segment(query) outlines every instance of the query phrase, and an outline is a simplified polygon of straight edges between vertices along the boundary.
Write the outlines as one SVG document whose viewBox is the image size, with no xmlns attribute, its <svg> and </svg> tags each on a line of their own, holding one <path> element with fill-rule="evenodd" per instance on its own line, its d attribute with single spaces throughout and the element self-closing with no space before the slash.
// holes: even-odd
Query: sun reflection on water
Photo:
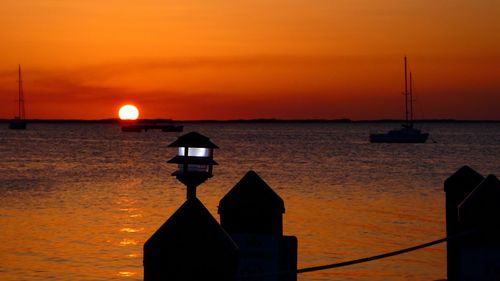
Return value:
<svg viewBox="0 0 500 281">
<path fill-rule="evenodd" d="M 120 230 L 121 232 L 132 233 L 142 232 L 145 229 L 143 228 L 134 228 L 124 227 L 126 228 L 121 228 Z"/>
<path fill-rule="evenodd" d="M 130 239 L 123 239 L 123 240 L 119 242 L 120 246 L 136 245 L 138 244 L 138 241 Z"/>
<path fill-rule="evenodd" d="M 120 277 L 134 280 L 138 280 L 142 266 L 141 260 L 142 245 L 144 242 L 144 228 L 141 221 L 143 209 L 137 199 L 137 195 L 133 192 L 140 189 L 143 181 L 139 179 L 132 179 L 124 182 L 120 187 L 119 192 L 119 196 L 116 200 L 115 217 L 118 223 L 115 232 L 118 240 L 114 240 L 114 244 L 120 248 L 115 251 L 121 253 L 121 260 L 130 260 L 131 264 L 137 265 L 137 269 L 134 267 L 130 269 L 130 263 L 126 263 L 117 268 L 119 271 L 117 275 Z"/>
<path fill-rule="evenodd" d="M 123 271 L 119 271 L 117 275 L 121 277 L 131 277 L 137 274 L 136 272 Z"/>
</svg>

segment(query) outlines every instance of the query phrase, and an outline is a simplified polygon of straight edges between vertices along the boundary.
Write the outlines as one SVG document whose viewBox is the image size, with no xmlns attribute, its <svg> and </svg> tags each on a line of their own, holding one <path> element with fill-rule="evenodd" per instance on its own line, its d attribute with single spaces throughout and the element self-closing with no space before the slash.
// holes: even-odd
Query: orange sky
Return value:
<svg viewBox="0 0 500 281">
<path fill-rule="evenodd" d="M 268 118 L 337 118 L 370 119 L 402 117 L 403 56 L 408 55 L 415 80 L 418 118 L 500 119 L 500 35 L 500 4 L 498 0 L 454 1 L 408 0 L 259 0 L 246 1 L 93 0 L 68 1 L 58 0 L 1 0 L 0 15 L 0 118 L 12 118 L 15 113 L 17 65 L 22 64 L 28 118 L 98 119 L 116 117 L 118 107 L 126 101 L 136 104 L 145 118 L 202 119 Z"/>
</svg>

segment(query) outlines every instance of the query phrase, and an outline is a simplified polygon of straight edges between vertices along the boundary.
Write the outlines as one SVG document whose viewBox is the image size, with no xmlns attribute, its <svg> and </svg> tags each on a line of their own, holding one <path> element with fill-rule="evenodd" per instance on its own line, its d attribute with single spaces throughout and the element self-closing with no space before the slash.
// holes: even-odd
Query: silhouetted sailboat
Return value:
<svg viewBox="0 0 500 281">
<path fill-rule="evenodd" d="M 21 67 L 19 64 L 19 69 L 18 73 L 19 77 L 18 84 L 18 114 L 9 124 L 9 128 L 12 129 L 26 129 L 25 113 L 24 98 L 22 83 L 21 72 Z"/>
<path fill-rule="evenodd" d="M 406 55 L 404 59 L 405 77 L 405 124 L 402 125 L 402 128 L 392 130 L 387 133 L 370 134 L 370 142 L 375 143 L 425 143 L 429 135 L 428 133 L 423 133 L 418 129 L 414 128 L 413 115 L 413 107 L 412 84 L 412 77 L 410 71 L 410 87 L 408 92 L 407 69 L 407 60 Z M 409 101 L 410 107 L 408 104 Z"/>
</svg>

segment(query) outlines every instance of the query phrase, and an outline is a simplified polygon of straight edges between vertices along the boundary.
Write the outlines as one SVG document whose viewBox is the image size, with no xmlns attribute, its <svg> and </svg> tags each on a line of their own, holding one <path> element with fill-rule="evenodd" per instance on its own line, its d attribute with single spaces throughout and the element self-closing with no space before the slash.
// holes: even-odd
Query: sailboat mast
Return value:
<svg viewBox="0 0 500 281">
<path fill-rule="evenodd" d="M 404 59 L 404 63 L 405 85 L 405 115 L 406 125 L 410 124 L 409 123 L 408 120 L 409 111 L 408 113 L 408 91 L 407 74 L 407 58 L 405 55 Z"/>
<path fill-rule="evenodd" d="M 24 98 L 23 92 L 21 71 L 21 67 L 19 64 L 18 77 L 19 75 L 18 86 L 18 92 L 19 90 L 18 97 L 18 110 L 19 118 L 23 120 L 25 119 L 25 115 Z"/>
<path fill-rule="evenodd" d="M 409 90 L 410 108 L 410 126 L 413 127 L 413 94 L 412 87 L 413 89 L 412 78 L 412 74 L 410 70 L 409 77 Z"/>
</svg>

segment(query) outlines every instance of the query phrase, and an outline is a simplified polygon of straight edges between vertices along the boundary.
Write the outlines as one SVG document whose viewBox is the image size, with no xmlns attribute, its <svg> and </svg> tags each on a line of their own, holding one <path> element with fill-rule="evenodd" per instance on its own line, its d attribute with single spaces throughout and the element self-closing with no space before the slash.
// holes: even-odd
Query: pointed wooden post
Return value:
<svg viewBox="0 0 500 281">
<path fill-rule="evenodd" d="M 238 247 L 198 199 L 190 198 L 144 243 L 144 281 L 206 281 L 211 280 L 234 281 L 236 276 Z"/>
<path fill-rule="evenodd" d="M 285 210 L 284 202 L 277 193 L 253 171 L 249 171 L 221 200 L 219 204 L 219 210 L 221 225 L 231 236 L 238 246 L 240 250 L 238 274 L 238 280 L 252 281 L 257 280 L 264 280 L 295 281 L 297 277 L 295 271 L 297 267 L 297 239 L 293 236 L 283 236 L 283 214 Z M 279 271 L 290 271 L 293 273 L 280 275 L 267 275 Z"/>
<path fill-rule="evenodd" d="M 457 243 L 459 262 L 458 275 L 458 281 L 474 280 L 483 281 L 496 280 L 500 280 L 500 182 L 497 177 L 493 175 L 489 175 L 475 188 L 459 206 L 459 225 L 461 229 L 473 233 L 460 240 Z"/>
<path fill-rule="evenodd" d="M 448 178 L 444 181 L 444 190 L 446 193 L 446 231 L 448 238 L 461 232 L 458 220 L 458 206 L 484 178 L 484 177 L 468 166 L 463 166 Z M 458 240 L 451 240 L 447 242 L 447 269 L 448 281 L 456 281 L 458 277 L 459 258 L 458 253 Z"/>
</svg>

